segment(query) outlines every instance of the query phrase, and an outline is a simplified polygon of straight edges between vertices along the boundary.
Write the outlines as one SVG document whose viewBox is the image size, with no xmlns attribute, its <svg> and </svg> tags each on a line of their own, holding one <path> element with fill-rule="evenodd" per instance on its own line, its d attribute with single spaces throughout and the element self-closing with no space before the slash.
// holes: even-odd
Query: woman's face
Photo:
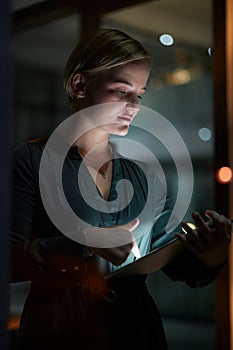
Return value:
<svg viewBox="0 0 233 350">
<path fill-rule="evenodd" d="M 122 136 L 127 134 L 130 124 L 140 108 L 140 101 L 146 89 L 146 86 L 149 74 L 149 66 L 147 62 L 139 61 L 126 64 L 126 65 L 107 70 L 100 75 L 97 79 L 89 82 L 87 81 L 84 101 L 84 108 L 106 103 L 113 103 L 105 106 L 108 108 L 112 105 L 114 110 L 109 113 L 109 116 L 106 124 L 101 126 L 100 129 L 110 134 L 120 135 Z"/>
</svg>

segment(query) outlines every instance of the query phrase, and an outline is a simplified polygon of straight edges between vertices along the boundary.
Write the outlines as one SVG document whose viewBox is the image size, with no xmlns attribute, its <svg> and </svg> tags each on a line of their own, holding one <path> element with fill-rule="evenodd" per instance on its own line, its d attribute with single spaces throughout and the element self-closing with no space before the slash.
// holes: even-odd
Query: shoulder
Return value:
<svg viewBox="0 0 233 350">
<path fill-rule="evenodd" d="M 36 140 L 32 140 L 22 143 L 20 143 L 16 145 L 11 148 L 11 157 L 13 168 L 14 166 L 21 167 L 31 167 L 32 163 L 39 163 L 46 141 L 46 139 L 38 139 Z"/>
<path fill-rule="evenodd" d="M 31 159 L 30 150 L 27 143 L 21 143 L 11 148 L 11 160 L 13 168 L 18 167 L 25 167 L 29 165 L 31 161 Z"/>
<path fill-rule="evenodd" d="M 26 155 L 30 152 L 30 148 L 38 148 L 36 149 L 44 148 L 45 144 L 47 139 L 43 138 L 39 138 L 41 139 L 36 139 L 27 141 L 13 146 L 11 149 L 12 154 L 25 155 Z"/>
</svg>

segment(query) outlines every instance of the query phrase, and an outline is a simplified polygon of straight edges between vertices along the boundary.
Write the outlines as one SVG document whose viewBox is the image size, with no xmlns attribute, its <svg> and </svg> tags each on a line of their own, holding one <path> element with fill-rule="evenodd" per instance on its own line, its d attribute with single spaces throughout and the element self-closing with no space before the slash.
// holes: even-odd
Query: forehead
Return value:
<svg viewBox="0 0 233 350">
<path fill-rule="evenodd" d="M 149 75 L 150 69 L 150 67 L 148 63 L 141 61 L 134 61 L 136 62 L 131 62 L 121 66 L 115 67 L 104 72 L 102 77 L 105 81 L 114 82 L 123 82 L 125 81 L 131 83 L 135 83 L 143 86 L 145 85 Z"/>
</svg>

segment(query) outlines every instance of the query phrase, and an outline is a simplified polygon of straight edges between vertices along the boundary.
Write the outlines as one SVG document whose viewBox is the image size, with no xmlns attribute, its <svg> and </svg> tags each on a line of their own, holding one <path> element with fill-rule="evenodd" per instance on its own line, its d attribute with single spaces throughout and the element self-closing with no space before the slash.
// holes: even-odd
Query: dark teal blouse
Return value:
<svg viewBox="0 0 233 350">
<path fill-rule="evenodd" d="M 134 233 L 142 256 L 160 245 L 169 241 L 174 238 L 174 233 L 181 229 L 178 225 L 166 233 L 167 224 L 171 214 L 171 210 L 169 206 L 169 200 L 162 185 L 153 168 L 144 163 L 136 162 L 118 155 L 115 156 L 111 188 L 105 211 L 96 210 L 86 203 L 81 194 L 78 181 L 78 173 L 82 160 L 76 147 L 71 147 L 64 162 L 62 179 L 65 196 L 74 213 L 91 226 L 102 227 L 125 224 L 139 216 L 140 224 Z M 73 233 L 67 232 L 68 239 L 60 241 L 55 238 L 64 236 L 50 219 L 44 208 L 41 197 L 39 183 L 39 170 L 42 153 L 47 141 L 43 139 L 38 141 L 19 145 L 13 149 L 12 156 L 12 196 L 12 218 L 11 222 L 12 242 L 22 242 L 35 239 L 43 240 L 43 244 L 50 249 L 60 249 L 68 253 L 74 251 L 76 255 L 83 255 L 83 245 L 77 242 L 77 227 Z M 174 279 L 183 280 L 190 285 L 194 286 L 208 283 L 214 279 L 220 267 L 211 269 L 207 268 L 189 251 L 185 251 L 163 271 Z M 121 197 L 117 202 L 117 185 L 121 179 L 129 180 L 134 190 L 132 198 L 122 210 L 118 211 L 118 206 L 121 206 Z M 90 184 L 93 180 L 87 170 L 82 179 L 82 184 L 89 197 L 96 197 L 97 204 L 101 197 L 97 190 L 93 195 Z M 115 266 L 109 263 L 108 269 L 110 273 L 133 261 L 134 257 L 132 253 L 121 266 Z M 129 196 L 129 190 L 127 186 L 122 191 L 124 203 Z M 107 211 L 110 202 L 116 203 L 112 211 Z M 63 207 L 62 199 L 59 208 Z M 55 191 L 56 193 L 56 181 L 54 181 Z M 86 227 L 79 227 L 81 231 Z"/>
<path fill-rule="evenodd" d="M 80 192 L 80 183 L 78 177 L 80 166 L 82 159 L 79 154 L 77 147 L 71 147 L 64 162 L 62 181 L 65 195 L 71 209 L 83 221 L 94 227 L 105 227 L 125 224 L 138 217 L 140 220 L 140 224 L 134 233 L 142 256 L 151 250 L 172 239 L 179 228 L 175 228 L 168 233 L 164 232 L 170 216 L 169 199 L 166 195 L 163 187 L 153 170 L 143 163 L 130 160 L 114 153 L 112 181 L 108 199 L 105 203 L 107 210 L 97 210 L 87 203 Z M 39 169 L 41 157 L 45 144 L 45 139 L 40 141 L 19 145 L 13 151 L 13 191 L 12 230 L 14 239 L 29 240 L 37 238 L 47 240 L 61 235 L 61 233 L 48 216 L 45 210 L 41 199 L 39 183 Z M 98 200 L 104 202 L 98 190 L 94 191 L 90 184 L 94 183 L 87 168 L 81 181 L 85 195 L 95 201 L 95 207 L 98 207 Z M 133 186 L 133 194 L 131 199 L 129 193 L 130 189 L 125 182 L 123 186 L 122 199 L 117 191 L 117 186 L 122 179 L 128 180 Z M 109 263 L 108 271 L 112 272 L 133 261 L 135 255 L 131 254 L 121 266 L 115 266 Z M 73 240 L 80 242 L 71 232 L 63 232 Z M 118 206 L 123 206 L 123 210 L 118 210 Z M 58 207 L 62 209 L 62 200 Z M 114 205 L 109 209 L 109 203 Z M 81 244 L 79 253 L 82 254 Z M 80 231 L 86 227 L 80 227 Z M 58 215 L 63 214 L 59 211 Z"/>
</svg>

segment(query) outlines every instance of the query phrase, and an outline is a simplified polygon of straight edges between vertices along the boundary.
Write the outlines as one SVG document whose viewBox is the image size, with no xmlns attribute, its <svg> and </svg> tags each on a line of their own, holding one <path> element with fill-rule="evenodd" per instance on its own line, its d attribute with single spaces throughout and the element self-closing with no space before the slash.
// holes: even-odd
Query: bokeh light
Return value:
<svg viewBox="0 0 233 350">
<path fill-rule="evenodd" d="M 198 134 L 199 138 L 203 141 L 209 141 L 211 138 L 211 133 L 210 129 L 206 128 L 207 127 L 203 127 L 199 129 Z"/>
<path fill-rule="evenodd" d="M 216 173 L 216 177 L 217 181 L 223 184 L 226 184 L 231 182 L 232 180 L 232 169 L 230 167 L 224 166 L 226 167 L 222 167 L 218 169 Z"/>
<path fill-rule="evenodd" d="M 165 46 L 169 46 L 173 45 L 174 41 L 174 38 L 169 34 L 162 34 L 161 36 L 160 34 L 159 40 L 161 44 Z"/>
</svg>

